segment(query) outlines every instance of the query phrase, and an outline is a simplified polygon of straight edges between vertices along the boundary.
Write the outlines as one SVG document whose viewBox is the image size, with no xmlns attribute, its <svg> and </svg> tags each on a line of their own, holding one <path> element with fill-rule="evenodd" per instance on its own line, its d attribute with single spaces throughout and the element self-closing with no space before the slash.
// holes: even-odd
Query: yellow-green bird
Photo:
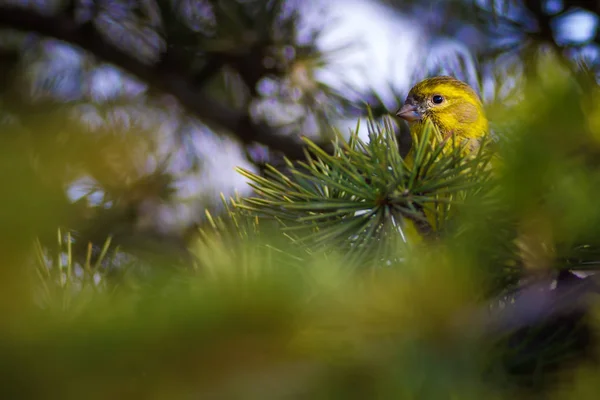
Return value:
<svg viewBox="0 0 600 400">
<path fill-rule="evenodd" d="M 470 152 L 478 148 L 480 141 L 488 132 L 488 123 L 480 97 L 469 85 L 455 78 L 448 76 L 438 76 L 421 81 L 410 90 L 404 103 L 396 115 L 409 123 L 412 137 L 421 138 L 428 123 L 433 124 L 439 132 L 441 141 L 447 146 L 451 143 L 461 144 L 467 140 L 466 152 Z M 413 149 L 411 149 L 405 158 L 408 165 L 413 165 Z M 434 215 L 426 210 L 425 215 L 433 227 Z"/>
<path fill-rule="evenodd" d="M 476 148 L 480 140 L 488 131 L 488 123 L 480 97 L 469 85 L 455 78 L 448 76 L 439 76 L 423 80 L 414 86 L 409 92 L 405 102 L 396 115 L 409 123 L 412 135 L 418 138 L 423 134 L 426 124 L 429 120 L 438 129 L 443 139 L 453 139 L 446 142 L 462 143 L 463 139 L 470 142 L 468 148 L 472 149 Z M 412 150 L 407 157 L 408 163 L 412 158 Z"/>
</svg>

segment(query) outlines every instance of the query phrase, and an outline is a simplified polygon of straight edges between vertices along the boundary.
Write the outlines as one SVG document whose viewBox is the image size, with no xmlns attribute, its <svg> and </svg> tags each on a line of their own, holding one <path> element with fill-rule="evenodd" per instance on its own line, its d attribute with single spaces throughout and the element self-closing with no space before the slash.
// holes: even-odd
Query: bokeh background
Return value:
<svg viewBox="0 0 600 400">
<path fill-rule="evenodd" d="M 595 203 L 597 120 L 596 91 L 600 62 L 600 5 L 593 1 L 569 0 L 304 0 L 0 0 L 0 333 L 0 362 L 9 398 L 65 396 L 155 398 L 444 398 L 455 391 L 462 398 L 529 396 L 480 355 L 494 347 L 454 331 L 469 293 L 480 299 L 469 251 L 489 266 L 499 261 L 480 245 L 444 258 L 446 248 L 424 253 L 410 277 L 378 276 L 374 287 L 353 281 L 333 255 L 313 254 L 305 272 L 277 267 L 300 257 L 293 245 L 281 259 L 272 244 L 258 250 L 254 221 L 235 222 L 249 244 L 237 237 L 206 238 L 206 228 L 215 229 L 228 214 L 229 198 L 254 194 L 239 166 L 260 176 L 270 167 L 285 173 L 287 160 L 303 160 L 306 136 L 330 154 L 336 131 L 347 137 L 370 114 L 375 121 L 389 120 L 403 152 L 411 146 L 406 124 L 393 118 L 411 86 L 427 76 L 449 74 L 466 81 L 482 95 L 495 134 L 533 132 L 507 164 L 512 211 L 520 217 L 535 209 L 543 223 L 531 229 L 545 241 L 560 239 L 567 249 L 587 249 L 559 262 L 564 269 L 598 264 L 590 241 L 598 236 Z M 584 365 L 576 385 L 551 389 L 555 398 L 596 398 L 595 370 Z M 581 132 L 592 133 L 586 161 L 569 165 L 561 152 Z M 540 394 L 533 361 L 524 368 L 528 387 Z M 541 192 L 553 207 L 538 210 L 532 206 Z M 480 232 L 476 238 L 497 250 L 504 247 Z M 548 169 L 553 190 L 547 193 L 539 178 Z M 522 262 L 547 265 L 548 254 Z M 372 325 L 386 340 L 370 342 Z M 360 125 L 358 136 L 369 141 L 367 124 Z M 593 109 L 588 120 L 576 106 Z M 424 311 L 414 314 L 409 304 L 421 304 Z M 561 232 L 548 240 L 549 225 Z M 392 339 L 385 335 L 398 329 L 404 333 Z"/>
</svg>

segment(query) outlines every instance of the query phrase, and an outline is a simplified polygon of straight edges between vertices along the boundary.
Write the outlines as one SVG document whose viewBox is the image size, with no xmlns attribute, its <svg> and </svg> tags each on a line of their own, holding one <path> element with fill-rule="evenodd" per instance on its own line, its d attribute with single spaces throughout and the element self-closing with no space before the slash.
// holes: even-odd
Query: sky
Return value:
<svg viewBox="0 0 600 400">
<path fill-rule="evenodd" d="M 357 48 L 349 51 L 342 61 L 349 67 L 350 71 L 346 74 L 350 83 L 358 89 L 374 88 L 379 94 L 390 95 L 388 83 L 392 82 L 396 88 L 405 88 L 409 85 L 410 73 L 416 66 L 410 63 L 416 59 L 410 55 L 418 50 L 422 35 L 419 28 L 409 20 L 372 1 L 354 0 L 334 0 L 329 3 L 328 12 L 336 25 L 324 37 L 320 44 L 321 48 L 325 50 L 333 48 L 338 44 L 351 40 L 357 43 Z M 324 80 L 335 81 L 335 77 L 325 76 Z"/>
</svg>

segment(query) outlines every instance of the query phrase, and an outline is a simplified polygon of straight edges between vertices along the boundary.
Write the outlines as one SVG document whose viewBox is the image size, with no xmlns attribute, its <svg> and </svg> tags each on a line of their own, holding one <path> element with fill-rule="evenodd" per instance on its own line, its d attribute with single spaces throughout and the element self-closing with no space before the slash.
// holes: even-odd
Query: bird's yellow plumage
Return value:
<svg viewBox="0 0 600 400">
<path fill-rule="evenodd" d="M 477 94 L 468 84 L 449 76 L 438 76 L 421 81 L 411 89 L 404 104 L 396 115 L 409 122 L 412 136 L 421 137 L 427 123 L 431 122 L 438 130 L 447 143 L 461 143 L 465 140 L 469 141 L 468 149 L 476 148 L 480 140 L 488 131 L 488 123 L 481 100 Z M 407 157 L 408 163 L 412 158 L 412 151 Z"/>
<path fill-rule="evenodd" d="M 396 115 L 409 122 L 412 136 L 417 139 L 421 138 L 428 124 L 434 125 L 439 134 L 437 140 L 445 146 L 453 144 L 462 145 L 466 141 L 465 152 L 470 152 L 478 148 L 481 140 L 488 132 L 488 123 L 480 96 L 467 84 L 450 76 L 439 76 L 423 80 L 415 85 L 409 92 L 405 102 Z M 413 148 L 404 159 L 411 166 L 413 162 Z M 431 225 L 434 219 L 431 212 L 424 211 Z"/>
</svg>

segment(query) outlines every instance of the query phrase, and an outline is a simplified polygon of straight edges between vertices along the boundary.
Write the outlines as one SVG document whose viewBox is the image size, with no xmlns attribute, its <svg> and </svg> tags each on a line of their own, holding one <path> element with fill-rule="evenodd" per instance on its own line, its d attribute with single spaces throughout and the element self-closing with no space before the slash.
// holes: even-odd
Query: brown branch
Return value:
<svg viewBox="0 0 600 400">
<path fill-rule="evenodd" d="M 255 124 L 247 113 L 240 112 L 216 101 L 200 91 L 185 77 L 173 69 L 163 67 L 172 63 L 160 63 L 156 65 L 149 65 L 137 59 L 129 52 L 119 48 L 103 36 L 92 23 L 80 24 L 63 15 L 45 15 L 30 9 L 8 5 L 0 5 L 0 26 L 23 31 L 30 31 L 75 45 L 147 83 L 157 89 L 170 94 L 177 98 L 184 107 L 208 124 L 216 125 L 228 131 L 246 144 L 257 142 L 282 153 L 290 159 L 304 159 L 302 142 L 294 137 L 281 135 L 265 124 Z"/>
</svg>

